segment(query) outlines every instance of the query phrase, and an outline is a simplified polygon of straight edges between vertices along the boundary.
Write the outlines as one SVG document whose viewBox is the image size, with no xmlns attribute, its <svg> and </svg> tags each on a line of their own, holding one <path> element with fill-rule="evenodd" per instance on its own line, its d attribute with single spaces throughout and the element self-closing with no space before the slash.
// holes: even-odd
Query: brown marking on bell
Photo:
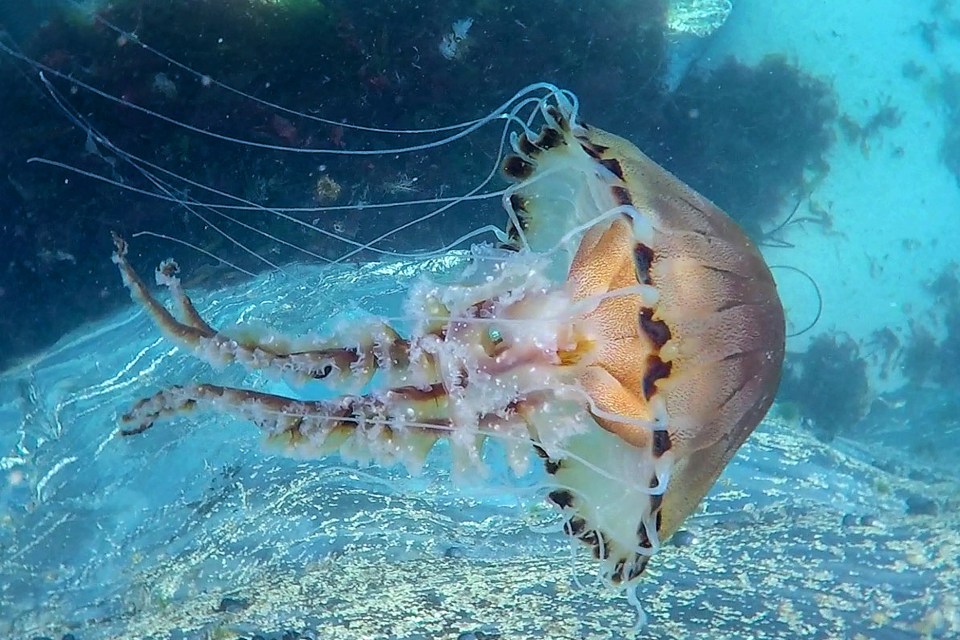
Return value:
<svg viewBox="0 0 960 640">
<path fill-rule="evenodd" d="M 642 384 L 644 397 L 647 401 L 653 396 L 656 390 L 655 382 L 669 376 L 672 368 L 672 363 L 664 362 L 658 355 L 652 355 L 647 358 L 647 365 Z"/>
<path fill-rule="evenodd" d="M 598 560 L 608 558 L 610 554 L 610 545 L 607 538 L 601 533 L 595 530 L 592 530 L 578 537 L 581 541 L 592 548 L 594 558 Z"/>
<path fill-rule="evenodd" d="M 617 205 L 632 205 L 633 203 L 629 192 L 627 188 L 622 186 L 612 186 L 611 190 L 613 198 Z"/>
<path fill-rule="evenodd" d="M 527 212 L 527 200 L 523 196 L 518 193 L 514 193 L 510 195 L 509 201 L 510 205 L 514 212 Z"/>
<path fill-rule="evenodd" d="M 565 130 L 569 128 L 569 123 L 567 117 L 554 105 L 549 105 L 546 109 L 547 114 L 556 121 L 559 127 Z"/>
<path fill-rule="evenodd" d="M 624 574 L 625 564 L 626 564 L 625 559 L 621 558 L 616 564 L 613 572 L 611 576 L 611 581 L 615 584 L 619 584 L 623 581 L 626 576 L 622 575 Z"/>
<path fill-rule="evenodd" d="M 525 155 L 532 158 L 544 151 L 538 147 L 535 143 L 531 141 L 525 133 L 518 136 L 517 140 L 517 144 L 520 152 Z"/>
<path fill-rule="evenodd" d="M 509 250 L 519 251 L 520 247 L 520 234 L 515 224 L 512 221 L 508 223 L 507 233 L 508 243 L 502 243 L 501 248 L 511 249 Z"/>
<path fill-rule="evenodd" d="M 602 551 L 601 556 L 604 559 L 608 558 L 610 554 L 611 550 L 611 545 L 607 536 L 602 532 L 598 532 L 599 540 L 599 545 Z"/>
<path fill-rule="evenodd" d="M 587 530 L 583 532 L 577 537 L 583 542 L 588 545 L 595 547 L 599 547 L 599 538 L 597 534 L 596 530 Z"/>
<path fill-rule="evenodd" d="M 553 460 L 548 458 L 544 462 L 545 469 L 548 474 L 552 475 L 556 474 L 561 467 L 561 461 Z"/>
<path fill-rule="evenodd" d="M 578 138 L 579 143 L 580 141 L 581 146 L 585 153 L 595 160 L 600 161 L 602 160 L 602 155 L 606 148 L 598 145 L 593 144 L 583 138 Z"/>
<path fill-rule="evenodd" d="M 542 149 L 547 150 L 566 144 L 565 137 L 555 128 L 547 126 L 543 126 L 537 139 L 534 143 Z"/>
<path fill-rule="evenodd" d="M 650 270 L 655 257 L 652 248 L 642 243 L 637 243 L 634 248 L 634 261 L 637 279 L 640 284 L 651 285 L 652 281 L 650 274 Z"/>
<path fill-rule="evenodd" d="M 518 180 L 524 180 L 530 177 L 535 170 L 533 165 L 517 155 L 508 155 L 503 162 L 503 171 L 506 176 Z"/>
<path fill-rule="evenodd" d="M 650 559 L 650 556 L 640 556 L 635 564 L 631 568 L 629 573 L 626 577 L 626 581 L 631 581 L 640 576 L 644 571 Z"/>
<path fill-rule="evenodd" d="M 638 546 L 642 548 L 648 549 L 653 548 L 647 531 L 646 524 L 642 520 L 638 527 L 637 534 L 639 542 L 638 541 Z"/>
<path fill-rule="evenodd" d="M 578 516 L 573 516 L 564 525 L 564 531 L 569 535 L 575 537 L 579 537 L 580 533 L 586 528 L 586 521 L 582 518 Z"/>
<path fill-rule="evenodd" d="M 653 494 L 650 496 L 651 512 L 657 511 L 662 504 L 663 498 L 662 494 Z M 651 486 L 656 486 L 657 482 L 655 477 Z"/>
<path fill-rule="evenodd" d="M 548 499 L 560 508 L 564 508 L 572 506 L 573 502 L 573 496 L 569 491 L 562 489 L 552 490 L 548 495 Z"/>
<path fill-rule="evenodd" d="M 672 444 L 670 437 L 669 432 L 664 429 L 657 429 L 653 431 L 652 446 L 652 453 L 655 458 L 659 458 L 671 448 Z"/>
<path fill-rule="evenodd" d="M 663 320 L 653 320 L 653 309 L 645 308 L 640 310 L 638 316 L 640 328 L 644 331 L 645 334 L 657 348 L 663 347 L 670 339 L 672 335 L 668 326 Z"/>
<path fill-rule="evenodd" d="M 607 159 L 601 159 L 599 163 L 612 173 L 619 179 L 624 179 L 623 169 L 619 161 L 615 158 L 609 158 Z"/>
</svg>

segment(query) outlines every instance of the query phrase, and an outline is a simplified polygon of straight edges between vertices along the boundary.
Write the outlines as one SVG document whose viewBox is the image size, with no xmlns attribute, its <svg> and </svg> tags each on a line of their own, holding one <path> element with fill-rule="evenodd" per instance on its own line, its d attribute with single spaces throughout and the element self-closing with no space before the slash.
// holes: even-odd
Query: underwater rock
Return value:
<svg viewBox="0 0 960 640">
<path fill-rule="evenodd" d="M 672 536 L 671 541 L 672 544 L 677 547 L 683 547 L 690 546 L 697 543 L 697 538 L 695 534 L 688 530 L 679 530 Z"/>
<path fill-rule="evenodd" d="M 466 557 L 467 553 L 466 549 L 461 546 L 455 545 L 451 545 L 443 550 L 443 557 L 447 558 L 456 559 L 460 559 Z"/>
<path fill-rule="evenodd" d="M 232 613 L 242 611 L 250 606 L 250 601 L 244 598 L 226 597 L 221 599 L 216 611 Z"/>
<path fill-rule="evenodd" d="M 668 60 L 667 70 L 663 82 L 668 93 L 674 91 L 706 49 L 711 36 L 724 24 L 732 8 L 731 0 L 671 0 L 668 4 L 665 24 L 668 44 L 667 56 Z"/>
<path fill-rule="evenodd" d="M 860 518 L 859 524 L 862 526 L 867 527 L 877 526 L 878 522 L 876 516 L 872 515 L 865 515 Z"/>
<path fill-rule="evenodd" d="M 457 640 L 498 640 L 503 637 L 499 631 L 492 625 L 484 625 L 481 629 L 464 632 L 457 636 Z"/>
<path fill-rule="evenodd" d="M 841 524 L 845 527 L 851 527 L 859 525 L 859 517 L 853 514 L 845 514 L 842 519 Z"/>
<path fill-rule="evenodd" d="M 909 515 L 937 516 L 939 512 L 939 506 L 936 500 L 925 496 L 912 494 L 907 496 L 905 500 L 906 508 L 906 513 Z"/>
<path fill-rule="evenodd" d="M 672 0 L 668 3 L 666 24 L 668 31 L 672 34 L 688 34 L 703 38 L 712 34 L 724 24 L 733 8 L 732 0 Z"/>
</svg>

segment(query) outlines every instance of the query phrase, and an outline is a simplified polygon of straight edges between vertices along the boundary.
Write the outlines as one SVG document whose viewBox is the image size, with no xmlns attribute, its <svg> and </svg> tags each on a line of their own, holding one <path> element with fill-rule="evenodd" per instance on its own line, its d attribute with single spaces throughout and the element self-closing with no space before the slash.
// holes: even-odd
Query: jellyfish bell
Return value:
<svg viewBox="0 0 960 640">
<path fill-rule="evenodd" d="M 459 195 L 380 205 L 434 207 L 370 239 L 347 238 L 301 220 L 298 211 L 256 203 L 172 173 L 110 143 L 48 83 L 52 96 L 79 126 L 153 185 L 145 194 L 213 215 L 233 215 L 237 209 L 265 213 L 344 243 L 335 263 L 372 255 L 420 260 L 455 255 L 462 268 L 442 279 L 422 274 L 406 292 L 401 320 L 374 316 L 344 325 L 321 337 L 284 336 L 281 332 L 212 326 L 198 311 L 178 277 L 177 264 L 165 261 L 157 271 L 157 283 L 170 289 L 174 312 L 162 304 L 130 263 L 127 240 L 115 234 L 113 259 L 127 288 L 168 339 L 206 362 L 274 373 L 293 384 L 320 383 L 344 390 L 331 399 L 310 399 L 206 383 L 170 386 L 123 410 L 121 434 L 134 436 L 175 415 L 204 409 L 253 421 L 272 447 L 302 458 L 337 454 L 348 461 L 401 464 L 416 474 L 438 442 L 448 442 L 452 469 L 461 476 L 480 476 L 488 466 L 486 441 L 499 442 L 513 471 L 523 474 L 532 455 L 543 460 L 549 501 L 561 514 L 565 534 L 592 548 L 603 581 L 622 589 L 636 602 L 635 586 L 653 555 L 696 507 L 773 402 L 784 354 L 784 315 L 772 276 L 759 251 L 729 217 L 623 139 L 582 122 L 576 96 L 545 83 L 525 88 L 487 116 L 451 127 L 405 133 L 439 135 L 428 142 L 361 151 L 340 148 L 309 150 L 336 158 L 415 153 L 448 145 L 498 123 L 508 155 L 497 154 L 495 170 Z M 419 255 L 383 249 L 386 240 L 405 230 L 422 231 L 450 209 L 493 199 L 503 203 L 503 221 L 471 230 L 450 243 Z M 168 184 L 177 179 L 220 200 L 187 199 Z M 488 188 L 498 172 L 510 182 L 505 189 Z M 350 210 L 340 205 L 308 208 L 310 213 Z M 277 146 L 229 138 L 224 141 L 282 150 Z M 216 81 L 197 73 L 204 86 Z"/>
<path fill-rule="evenodd" d="M 556 458 L 547 455 L 547 469 L 560 487 L 549 498 L 571 516 L 566 531 L 593 547 L 613 582 L 629 581 L 641 573 L 661 541 L 672 535 L 697 506 L 735 452 L 761 420 L 772 403 L 779 381 L 785 342 L 784 314 L 771 273 L 758 250 L 727 215 L 659 166 L 626 140 L 575 121 L 558 109 L 548 109 L 549 124 L 534 141 L 520 136 L 516 154 L 505 162 L 506 173 L 519 182 L 506 201 L 522 224 L 522 234 L 531 247 L 546 246 L 566 230 L 589 224 L 577 243 L 563 242 L 576 250 L 567 277 L 574 303 L 604 296 L 586 315 L 601 336 L 594 348 L 597 361 L 577 380 L 590 399 L 587 410 L 599 428 L 569 438 Z M 634 482 L 614 487 L 592 468 L 607 468 Z"/>
</svg>

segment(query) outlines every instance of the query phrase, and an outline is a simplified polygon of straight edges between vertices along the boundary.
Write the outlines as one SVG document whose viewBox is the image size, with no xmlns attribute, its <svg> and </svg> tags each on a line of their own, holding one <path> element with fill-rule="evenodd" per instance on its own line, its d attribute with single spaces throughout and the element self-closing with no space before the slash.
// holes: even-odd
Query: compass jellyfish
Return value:
<svg viewBox="0 0 960 640">
<path fill-rule="evenodd" d="M 199 314 L 177 276 L 177 264 L 167 260 L 157 270 L 157 282 L 170 288 L 173 313 L 157 299 L 129 262 L 126 241 L 115 235 L 113 259 L 127 288 L 169 340 L 217 368 L 230 364 L 277 374 L 290 382 L 320 381 L 339 391 L 330 399 L 312 400 L 206 383 L 169 387 L 139 401 L 122 414 L 122 435 L 143 434 L 160 421 L 188 412 L 213 411 L 253 422 L 269 444 L 295 456 L 311 458 L 337 454 L 346 461 L 403 466 L 417 474 L 437 442 L 448 441 L 454 474 L 483 476 L 490 442 L 502 447 L 512 472 L 524 474 L 532 460 L 541 459 L 549 502 L 561 513 L 563 531 L 591 549 L 603 583 L 622 590 L 641 612 L 635 587 L 652 557 L 697 506 L 772 403 L 779 382 L 785 342 L 784 314 L 771 273 L 759 251 L 730 217 L 623 139 L 582 122 L 576 96 L 545 84 L 521 92 L 484 121 L 505 120 L 510 150 L 498 164 L 509 186 L 499 191 L 505 215 L 494 242 L 473 245 L 464 266 L 451 280 L 422 275 L 405 294 L 403 328 L 376 316 L 321 337 L 292 337 L 274 331 L 212 326 Z"/>
</svg>

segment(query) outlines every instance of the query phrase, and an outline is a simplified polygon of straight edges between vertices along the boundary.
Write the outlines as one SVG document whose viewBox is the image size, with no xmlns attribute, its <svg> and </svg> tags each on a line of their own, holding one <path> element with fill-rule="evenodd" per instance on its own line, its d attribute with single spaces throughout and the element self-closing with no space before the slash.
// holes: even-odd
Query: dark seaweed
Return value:
<svg viewBox="0 0 960 640">
<path fill-rule="evenodd" d="M 867 414 L 869 406 L 868 401 L 869 388 L 866 360 L 861 354 L 859 345 L 847 335 L 824 333 L 813 340 L 805 352 L 788 354 L 779 399 L 783 402 L 792 404 L 805 423 L 809 424 L 818 438 L 828 441 L 850 429 Z"/>
<path fill-rule="evenodd" d="M 921 320 L 915 319 L 911 324 L 911 334 L 904 348 L 902 358 L 904 375 L 912 385 L 954 388 L 960 383 L 960 310 L 960 266 L 954 263 L 945 268 L 927 287 L 933 299 L 933 309 Z"/>
<path fill-rule="evenodd" d="M 960 73 L 952 71 L 945 71 L 941 80 L 939 88 L 946 112 L 946 126 L 943 140 L 941 141 L 940 156 L 944 164 L 960 184 Z"/>
<path fill-rule="evenodd" d="M 289 0 L 283 3 L 251 3 L 246 0 L 120 0 L 102 5 L 102 16 L 183 62 L 242 91 L 330 118 L 392 128 L 431 127 L 479 116 L 531 81 L 548 80 L 582 95 L 585 120 L 634 139 L 642 148 L 729 211 L 760 239 L 760 228 L 777 214 L 785 197 L 803 188 L 805 168 L 823 168 L 822 155 L 831 141 L 827 125 L 836 112 L 831 88 L 777 57 L 752 68 L 732 60 L 715 70 L 690 75 L 672 95 L 660 81 L 667 66 L 663 0 L 599 0 L 591 4 L 546 0 L 516 3 L 458 0 L 442 3 L 415 0 Z M 32 156 L 48 157 L 140 187 L 150 186 L 64 118 L 32 69 L 0 54 L 0 120 L 5 123 L 0 153 L 0 233 L 4 258 L 0 305 L 15 305 L 21 312 L 0 316 L 0 366 L 128 300 L 109 260 L 111 229 L 128 236 L 144 229 L 185 240 L 255 271 L 264 268 L 182 209 L 25 161 Z M 365 190 L 400 174 L 415 175 L 424 195 L 457 192 L 489 168 L 499 132 L 483 131 L 464 148 L 390 158 L 338 159 L 329 176 L 317 169 L 323 159 L 251 150 L 186 133 L 137 112 L 71 88 L 70 83 L 51 76 L 51 84 L 119 146 L 216 188 L 281 207 L 360 201 Z M 63 73 L 197 127 L 265 143 L 310 147 L 369 147 L 385 140 L 272 111 L 253 102 L 216 91 L 88 18 L 54 13 L 30 38 L 18 27 L 20 48 Z M 436 46 L 453 21 L 468 16 L 476 20 L 462 63 L 443 60 Z M 492 203 L 458 219 L 451 216 L 430 232 L 451 239 L 501 214 Z M 237 275 L 193 251 L 176 253 L 185 270 L 219 284 Z M 271 221 L 267 230 L 325 255 L 341 248 L 287 223 Z M 328 220 L 372 237 L 392 226 L 390 217 L 358 213 Z M 227 231 L 262 254 L 277 246 L 221 220 Z M 156 252 L 137 259 L 148 261 L 169 257 L 170 245 L 143 242 L 133 250 Z M 395 237 L 395 250 L 422 249 L 421 234 Z M 270 254 L 278 263 L 292 256 Z"/>
<path fill-rule="evenodd" d="M 649 153 L 723 208 L 757 238 L 761 237 L 763 228 L 773 225 L 786 201 L 804 188 L 805 172 L 826 172 L 824 155 L 833 141 L 832 125 L 837 115 L 836 99 L 831 86 L 806 74 L 781 56 L 769 56 L 754 68 L 731 59 L 716 69 L 690 75 L 664 105 L 661 125 L 663 134 L 659 146 L 651 146 Z"/>
</svg>

